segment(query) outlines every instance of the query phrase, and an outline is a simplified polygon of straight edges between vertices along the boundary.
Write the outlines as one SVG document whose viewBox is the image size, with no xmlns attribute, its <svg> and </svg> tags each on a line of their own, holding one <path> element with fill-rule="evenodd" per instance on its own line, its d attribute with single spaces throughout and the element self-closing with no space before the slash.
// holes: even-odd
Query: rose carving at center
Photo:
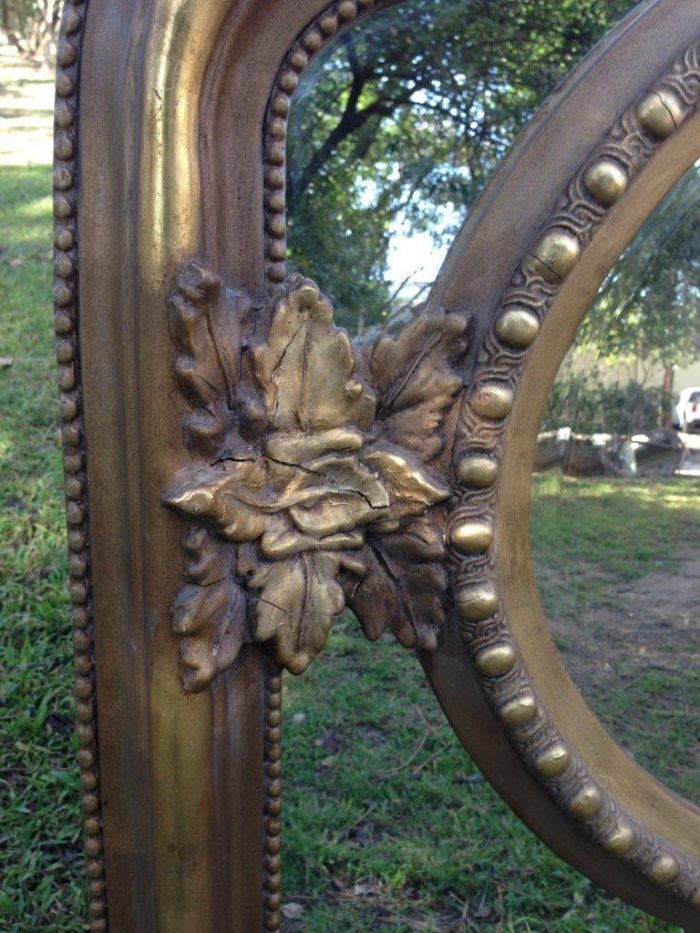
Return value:
<svg viewBox="0 0 700 933">
<path fill-rule="evenodd" d="M 181 268 L 169 305 L 170 325 L 178 352 L 176 376 L 192 407 L 183 424 L 189 464 L 175 472 L 164 502 L 191 522 L 184 540 L 187 582 L 174 599 L 173 624 L 181 639 L 185 689 L 199 691 L 233 663 L 245 642 L 267 642 L 276 661 L 295 674 L 303 671 L 324 645 L 333 619 L 348 604 L 356 613 L 368 637 L 375 639 L 388 627 L 405 646 L 430 649 L 436 646 L 447 582 L 442 565 L 444 519 L 438 512 L 451 493 L 437 464 L 446 441 L 442 429 L 463 381 L 451 364 L 465 352 L 466 317 L 442 312 L 417 314 L 395 337 L 383 334 L 372 344 L 354 346 L 346 331 L 333 326 L 331 304 L 312 281 L 292 276 L 281 293 L 258 305 L 244 292 L 232 288 L 194 259 Z"/>
</svg>

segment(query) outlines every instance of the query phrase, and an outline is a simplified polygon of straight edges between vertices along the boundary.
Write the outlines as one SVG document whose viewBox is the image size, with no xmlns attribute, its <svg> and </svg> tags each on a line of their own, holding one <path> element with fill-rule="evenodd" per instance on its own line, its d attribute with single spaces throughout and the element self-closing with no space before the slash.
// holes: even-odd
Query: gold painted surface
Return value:
<svg viewBox="0 0 700 933">
<path fill-rule="evenodd" d="M 514 648 L 510 645 L 500 644 L 482 650 L 477 653 L 474 660 L 475 667 L 478 673 L 484 676 L 493 677 L 501 676 L 509 672 L 515 665 L 517 658 Z"/>
<path fill-rule="evenodd" d="M 674 857 L 665 853 L 657 857 L 652 864 L 649 870 L 649 877 L 652 883 L 662 886 L 671 883 L 678 876 L 680 869 L 678 862 Z"/>
<path fill-rule="evenodd" d="M 490 584 L 466 586 L 458 590 L 455 595 L 455 602 L 457 610 L 461 618 L 466 621 L 478 621 L 487 618 L 495 612 L 498 607 L 498 598 L 494 587 Z"/>
<path fill-rule="evenodd" d="M 461 457 L 455 468 L 457 478 L 466 485 L 484 488 L 491 486 L 496 480 L 498 469 L 496 462 L 488 455 L 469 454 Z"/>
<path fill-rule="evenodd" d="M 206 68 L 225 19 L 232 5 L 232 0 L 208 0 L 207 4 L 193 0 L 157 0 L 152 5 L 149 34 L 143 55 L 143 86 L 150 90 L 141 100 L 143 126 L 141 159 L 140 241 L 141 269 L 150 287 L 162 287 L 161 272 L 175 260 L 196 249 L 200 238 L 200 182 L 198 134 L 200 99 Z"/>
<path fill-rule="evenodd" d="M 530 692 L 526 692 L 506 703 L 499 709 L 499 715 L 503 723 L 508 727 L 514 729 L 525 725 L 535 718 L 537 714 L 537 705 L 534 697 Z"/>
<path fill-rule="evenodd" d="M 615 826 L 611 834 L 603 840 L 603 847 L 609 852 L 617 857 L 625 857 L 635 845 L 637 841 L 637 837 L 633 827 L 626 823 L 619 822 Z"/>
<path fill-rule="evenodd" d="M 574 267 L 579 258 L 580 248 L 577 239 L 570 234 L 556 230 L 545 235 L 535 249 L 533 255 L 533 264 L 537 271 L 547 283 L 555 283 L 564 279 Z"/>
<path fill-rule="evenodd" d="M 178 471 L 163 501 L 195 524 L 185 539 L 188 584 L 180 590 L 173 606 L 173 626 L 180 637 L 185 689 L 198 692 L 232 665 L 246 642 L 269 642 L 276 661 L 293 673 L 300 674 L 323 647 L 333 618 L 344 608 L 348 589 L 354 596 L 401 565 L 434 604 L 435 623 L 441 620 L 442 575 L 419 570 L 442 559 L 441 532 L 424 521 L 423 514 L 449 497 L 450 489 L 427 464 L 442 448 L 440 422 L 462 384 L 449 365 L 465 351 L 463 316 L 420 318 L 395 341 L 384 335 L 363 355 L 354 349 L 346 332 L 333 326 L 331 305 L 312 281 L 293 277 L 256 317 L 251 314 L 252 302 L 243 293 L 231 289 L 199 262 L 192 261 L 182 267 L 169 303 L 172 331 L 180 354 L 176 366 L 179 383 L 196 411 L 185 420 L 185 438 L 194 457 L 190 466 Z M 429 617 L 408 642 L 430 650 L 437 642 Z M 427 328 L 444 328 L 445 334 L 427 355 L 422 341 Z M 384 539 L 399 531 L 411 536 L 411 545 L 396 551 Z M 372 605 L 371 635 L 381 623 L 381 602 Z M 411 590 L 407 579 L 401 588 L 405 597 Z M 382 552 L 392 550 L 391 562 Z"/>
<path fill-rule="evenodd" d="M 510 309 L 500 316 L 495 325 L 495 333 L 503 342 L 514 347 L 525 348 L 531 345 L 539 332 L 539 321 L 533 313 L 524 309 Z"/>
<path fill-rule="evenodd" d="M 464 521 L 453 526 L 449 532 L 450 542 L 457 550 L 463 553 L 476 553 L 485 551 L 490 547 L 493 540 L 493 529 L 490 523 L 485 521 Z"/>
<path fill-rule="evenodd" d="M 148 27 L 141 60 L 141 114 L 138 245 L 140 288 L 154 304 L 163 286 L 163 275 L 180 257 L 197 248 L 200 237 L 200 174 L 198 162 L 198 124 L 204 71 L 231 3 L 227 0 L 198 3 L 194 0 L 157 0 L 148 7 Z M 194 932 L 214 926 L 211 891 L 213 876 L 211 835 L 213 797 L 201 774 L 211 759 L 212 711 L 203 698 L 193 703 L 183 702 L 165 644 L 155 653 L 150 695 L 152 781 L 159 791 L 154 797 L 155 876 L 161 929 Z"/>
<path fill-rule="evenodd" d="M 476 413 L 488 419 L 499 420 L 504 419 L 510 412 L 513 402 L 513 390 L 505 384 L 495 382 L 493 383 L 485 382 L 478 386 L 472 396 L 471 403 Z"/>
<path fill-rule="evenodd" d="M 640 123 L 650 133 L 661 140 L 671 136 L 683 121 L 683 114 L 677 97 L 667 89 L 659 89 L 651 92 L 642 99 L 637 108 Z"/>
<path fill-rule="evenodd" d="M 611 159 L 605 158 L 595 161 L 585 173 L 584 182 L 591 194 L 601 203 L 607 206 L 612 206 L 625 192 L 628 180 L 625 171 L 619 163 Z"/>
<path fill-rule="evenodd" d="M 571 761 L 571 757 L 565 745 L 561 742 L 553 745 L 537 756 L 534 760 L 534 766 L 538 773 L 548 779 L 562 774 L 569 766 Z"/>
<path fill-rule="evenodd" d="M 583 822 L 589 820 L 598 813 L 602 806 L 603 802 L 603 798 L 599 789 L 594 784 L 588 784 L 581 788 L 569 802 L 569 808 L 573 816 L 578 820 Z"/>
</svg>

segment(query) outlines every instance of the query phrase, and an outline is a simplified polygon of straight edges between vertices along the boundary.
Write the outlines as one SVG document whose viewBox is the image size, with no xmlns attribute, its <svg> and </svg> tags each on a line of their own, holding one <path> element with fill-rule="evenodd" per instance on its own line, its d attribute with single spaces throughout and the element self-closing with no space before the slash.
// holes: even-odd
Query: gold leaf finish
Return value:
<svg viewBox="0 0 700 933">
<path fill-rule="evenodd" d="M 185 417 L 185 440 L 194 458 L 175 475 L 163 502 L 192 523 L 198 551 L 186 568 L 187 585 L 178 592 L 173 607 L 173 628 L 183 639 L 184 686 L 198 691 L 234 662 L 242 645 L 251 641 L 267 643 L 275 659 L 293 673 L 301 673 L 324 645 L 333 617 L 345 608 L 347 592 L 369 638 L 391 627 L 403 645 L 434 649 L 448 580 L 440 564 L 444 556 L 443 531 L 425 523 L 424 514 L 448 499 L 452 491 L 428 464 L 443 448 L 442 424 L 463 383 L 451 364 L 465 352 L 466 317 L 441 313 L 418 315 L 396 338 L 383 334 L 372 348 L 355 349 L 346 332 L 333 326 L 331 305 L 312 281 L 295 276 L 260 312 L 252 313 L 252 301 L 195 260 L 181 269 L 169 305 L 172 335 L 179 351 L 174 373 L 194 411 Z M 376 599 L 377 591 L 394 594 L 389 602 Z"/>
<path fill-rule="evenodd" d="M 272 641 L 277 661 L 295 674 L 301 673 L 325 643 L 333 617 L 343 609 L 345 603 L 342 589 L 335 579 L 338 567 L 336 558 L 326 552 L 306 552 L 298 560 L 275 562 L 254 567 L 249 583 L 252 588 L 259 591 L 255 607 L 254 635 L 257 641 Z"/>
<path fill-rule="evenodd" d="M 366 429 L 374 419 L 376 404 L 374 394 L 355 378 L 355 365 L 350 340 L 346 332 L 332 326 L 332 308 L 313 283 L 303 279 L 298 286 L 276 302 L 266 339 L 253 350 L 254 368 L 272 427 L 284 430 L 291 429 L 321 431 L 351 423 Z"/>
<path fill-rule="evenodd" d="M 465 586 L 456 592 L 455 601 L 459 614 L 463 620 L 473 622 L 483 620 L 494 614 L 498 607 L 498 598 L 494 587 L 488 583 Z"/>
<path fill-rule="evenodd" d="M 589 167 L 584 176 L 584 183 L 589 192 L 603 205 L 610 206 L 616 202 L 625 192 L 628 181 L 626 173 L 620 164 L 610 158 L 604 158 L 596 161 Z"/>
<path fill-rule="evenodd" d="M 662 89 L 658 91 L 653 91 L 646 95 L 640 102 L 637 109 L 640 122 L 645 129 L 658 139 L 663 139 L 673 134 L 683 121 L 683 113 L 678 100 L 675 95 L 666 89 Z"/>
</svg>

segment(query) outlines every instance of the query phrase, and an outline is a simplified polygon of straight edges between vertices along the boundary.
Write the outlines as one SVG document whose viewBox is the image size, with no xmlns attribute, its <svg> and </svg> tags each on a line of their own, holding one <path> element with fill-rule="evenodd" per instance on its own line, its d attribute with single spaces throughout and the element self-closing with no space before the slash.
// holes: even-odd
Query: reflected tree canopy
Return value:
<svg viewBox="0 0 700 933">
<path fill-rule="evenodd" d="M 292 267 L 315 277 L 334 300 L 339 321 L 354 330 L 380 321 L 400 305 L 422 298 L 468 208 L 535 109 L 586 52 L 635 4 L 632 0 L 439 0 L 428 3 L 410 0 L 347 29 L 316 61 L 303 80 L 291 115 L 288 145 L 289 256 Z"/>
</svg>

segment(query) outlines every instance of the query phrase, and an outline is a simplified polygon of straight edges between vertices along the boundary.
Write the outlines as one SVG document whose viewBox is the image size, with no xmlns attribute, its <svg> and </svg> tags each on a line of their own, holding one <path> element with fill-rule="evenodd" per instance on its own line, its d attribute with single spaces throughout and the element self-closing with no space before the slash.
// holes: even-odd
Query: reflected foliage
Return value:
<svg viewBox="0 0 700 933">
<path fill-rule="evenodd" d="M 583 373 L 573 372 L 557 379 L 552 388 L 542 426 L 543 431 L 553 431 L 565 425 L 585 434 L 606 433 L 629 435 L 642 431 L 651 431 L 658 427 L 662 413 L 670 410 L 673 398 L 671 393 L 658 386 L 644 386 L 635 381 L 606 383 L 597 371 Z"/>
<path fill-rule="evenodd" d="M 425 287 L 419 266 L 428 258 L 419 254 L 409 260 L 395 253 L 416 248 L 415 234 L 428 233 L 427 246 L 443 254 L 467 210 L 536 107 L 598 39 L 634 4 L 631 0 L 435 0 L 431 3 L 406 2 L 347 30 L 310 69 L 300 87 L 290 121 L 288 191 L 290 260 L 295 268 L 317 277 L 351 327 L 378 321 L 403 302 L 419 298 Z M 397 281 L 396 270 L 409 267 L 409 282 Z M 425 255 L 425 239 L 419 245 Z"/>
<path fill-rule="evenodd" d="M 608 277 L 596 301 L 578 329 L 574 343 L 554 385 L 543 422 L 544 431 L 567 425 L 584 432 L 603 431 L 624 434 L 650 430 L 675 419 L 673 409 L 679 391 L 689 379 L 684 370 L 700 356 L 700 169 L 697 165 L 685 176 L 651 216 Z"/>
<path fill-rule="evenodd" d="M 635 357 L 641 364 L 668 367 L 687 365 L 697 357 L 700 351 L 700 179 L 700 167 L 695 167 L 677 186 L 647 222 L 611 274 L 595 306 L 584 320 L 577 335 L 577 345 L 595 345 L 606 358 Z"/>
</svg>

